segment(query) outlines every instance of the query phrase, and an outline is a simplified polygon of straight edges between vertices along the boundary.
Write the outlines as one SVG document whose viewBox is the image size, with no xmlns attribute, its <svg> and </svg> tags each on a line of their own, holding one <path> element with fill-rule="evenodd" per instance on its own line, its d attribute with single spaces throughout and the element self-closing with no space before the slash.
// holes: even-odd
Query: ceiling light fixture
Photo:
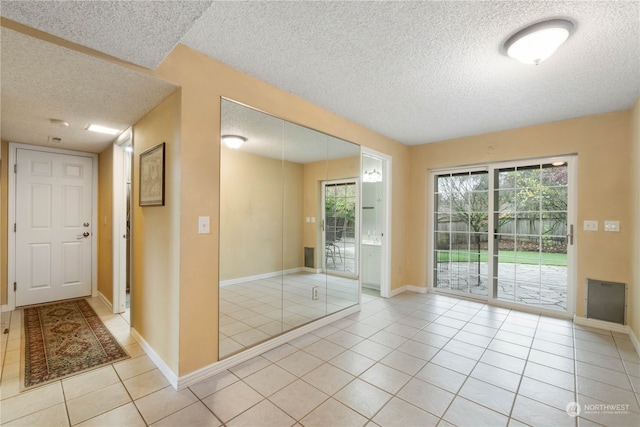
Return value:
<svg viewBox="0 0 640 427">
<path fill-rule="evenodd" d="M 228 148 L 234 149 L 238 149 L 243 143 L 247 141 L 247 138 L 241 136 L 235 135 L 222 135 L 221 138 L 222 140 Z"/>
<path fill-rule="evenodd" d="M 120 133 L 120 130 L 112 128 L 102 126 L 93 124 L 90 124 L 87 128 L 87 130 L 95 132 L 113 135 Z"/>
<path fill-rule="evenodd" d="M 567 40 L 574 28 L 574 24 L 568 20 L 562 19 L 555 19 L 537 23 L 521 30 L 510 37 L 504 44 L 504 49 L 507 55 L 525 64 L 538 64 L 552 55 L 558 48 L 563 43 Z"/>
</svg>

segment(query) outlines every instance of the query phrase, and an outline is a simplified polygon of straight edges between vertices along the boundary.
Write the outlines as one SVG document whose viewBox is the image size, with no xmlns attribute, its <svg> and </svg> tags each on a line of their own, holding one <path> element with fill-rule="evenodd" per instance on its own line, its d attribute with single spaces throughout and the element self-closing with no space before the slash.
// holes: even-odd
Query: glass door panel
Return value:
<svg viewBox="0 0 640 427">
<path fill-rule="evenodd" d="M 435 176 L 434 213 L 434 287 L 463 294 L 487 295 L 488 273 L 488 171 L 472 171 L 471 172 L 443 174 Z"/>
<path fill-rule="evenodd" d="M 500 300 L 554 310 L 567 311 L 567 302 L 568 276 L 567 272 L 568 196 L 568 164 L 564 163 L 557 165 L 546 163 L 510 168 L 496 169 L 494 173 L 494 221 L 496 232 L 494 237 L 493 266 L 495 290 L 494 297 Z"/>
</svg>

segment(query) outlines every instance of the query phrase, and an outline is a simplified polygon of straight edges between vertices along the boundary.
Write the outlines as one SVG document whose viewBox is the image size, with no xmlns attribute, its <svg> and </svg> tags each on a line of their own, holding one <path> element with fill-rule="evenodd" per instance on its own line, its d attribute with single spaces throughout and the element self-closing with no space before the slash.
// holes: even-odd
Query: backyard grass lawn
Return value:
<svg viewBox="0 0 640 427">
<path fill-rule="evenodd" d="M 567 254 L 557 253 L 543 253 L 541 260 L 539 252 L 511 251 L 499 251 L 499 262 L 504 263 L 532 264 L 537 265 L 539 262 L 541 265 L 562 266 L 567 266 Z M 438 251 L 438 262 L 477 262 L 478 258 L 478 251 L 465 251 L 455 250 L 453 251 Z M 488 262 L 488 250 L 480 250 L 480 262 Z"/>
</svg>

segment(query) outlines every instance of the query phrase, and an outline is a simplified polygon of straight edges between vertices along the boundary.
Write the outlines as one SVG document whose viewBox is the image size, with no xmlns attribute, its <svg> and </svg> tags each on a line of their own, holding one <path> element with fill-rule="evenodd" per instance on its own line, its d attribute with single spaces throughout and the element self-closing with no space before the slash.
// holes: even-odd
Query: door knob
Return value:
<svg viewBox="0 0 640 427">
<path fill-rule="evenodd" d="M 89 236 L 91 234 L 88 232 L 84 232 L 83 235 L 85 238 Z"/>
</svg>

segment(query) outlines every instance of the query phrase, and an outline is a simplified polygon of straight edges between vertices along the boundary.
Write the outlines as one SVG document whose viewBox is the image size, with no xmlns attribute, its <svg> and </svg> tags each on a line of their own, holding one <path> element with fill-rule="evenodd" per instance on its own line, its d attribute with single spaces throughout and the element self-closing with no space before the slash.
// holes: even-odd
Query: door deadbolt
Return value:
<svg viewBox="0 0 640 427">
<path fill-rule="evenodd" d="M 82 225 L 85 227 L 89 227 L 90 224 L 87 222 L 86 222 Z"/>
</svg>

